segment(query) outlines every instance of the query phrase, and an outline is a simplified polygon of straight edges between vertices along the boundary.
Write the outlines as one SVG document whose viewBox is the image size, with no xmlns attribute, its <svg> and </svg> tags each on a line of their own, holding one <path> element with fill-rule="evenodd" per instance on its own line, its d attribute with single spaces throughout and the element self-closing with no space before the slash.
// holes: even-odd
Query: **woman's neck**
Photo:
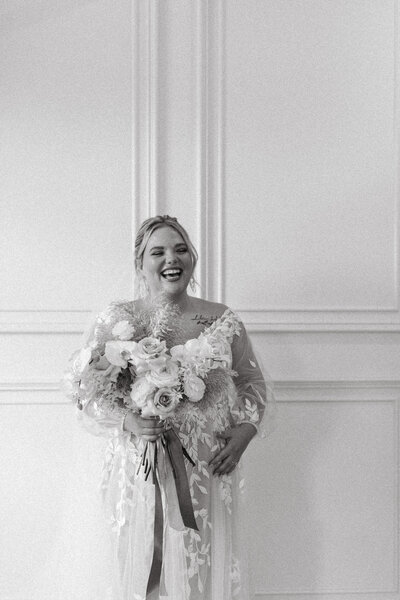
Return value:
<svg viewBox="0 0 400 600">
<path fill-rule="evenodd" d="M 160 302 L 172 303 L 179 307 L 182 314 L 186 313 L 191 311 L 192 307 L 192 300 L 190 296 L 185 292 L 179 295 L 170 295 L 163 293 L 159 295 L 150 296 L 144 301 L 147 303 L 152 304 Z"/>
</svg>

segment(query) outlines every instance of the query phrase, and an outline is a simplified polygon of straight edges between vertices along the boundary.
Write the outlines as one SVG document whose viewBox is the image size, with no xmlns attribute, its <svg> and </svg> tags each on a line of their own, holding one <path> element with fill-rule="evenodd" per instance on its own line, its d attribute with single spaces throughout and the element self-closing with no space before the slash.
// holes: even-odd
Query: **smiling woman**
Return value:
<svg viewBox="0 0 400 600">
<path fill-rule="evenodd" d="M 135 263 L 137 275 L 139 279 L 139 288 L 142 296 L 149 292 L 153 297 L 163 291 L 176 297 L 184 294 L 190 281 L 193 289 L 195 282 L 192 276 L 198 260 L 198 255 L 186 231 L 175 218 L 166 215 L 148 219 L 142 225 L 138 232 L 135 247 L 136 259 Z M 172 283 L 179 282 L 179 285 L 171 286 L 165 285 L 165 281 Z"/>
<path fill-rule="evenodd" d="M 197 262 L 197 253 L 186 231 L 175 219 L 166 215 L 147 219 L 138 231 L 135 248 L 136 271 L 140 296 L 134 300 L 112 302 L 95 320 L 81 349 L 75 352 L 65 378 L 68 395 L 76 401 L 81 422 L 89 432 L 108 438 L 101 485 L 105 520 L 110 526 L 110 546 L 108 554 L 114 557 L 112 571 L 103 592 L 97 592 L 96 600 L 162 600 L 167 597 L 176 600 L 247 600 L 250 596 L 246 567 L 245 538 L 241 513 L 244 507 L 240 458 L 252 438 L 262 434 L 261 421 L 274 404 L 271 382 L 263 376 L 244 326 L 238 316 L 227 306 L 189 295 L 187 290 Z"/>
</svg>

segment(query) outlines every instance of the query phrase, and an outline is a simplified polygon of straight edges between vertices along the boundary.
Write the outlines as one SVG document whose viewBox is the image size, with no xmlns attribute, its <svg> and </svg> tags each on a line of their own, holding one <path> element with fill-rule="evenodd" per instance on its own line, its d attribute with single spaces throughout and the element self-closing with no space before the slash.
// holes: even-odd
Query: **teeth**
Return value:
<svg viewBox="0 0 400 600">
<path fill-rule="evenodd" d="M 170 269 L 162 272 L 163 275 L 167 275 L 169 274 L 171 275 L 180 274 L 181 271 L 176 269 Z"/>
</svg>

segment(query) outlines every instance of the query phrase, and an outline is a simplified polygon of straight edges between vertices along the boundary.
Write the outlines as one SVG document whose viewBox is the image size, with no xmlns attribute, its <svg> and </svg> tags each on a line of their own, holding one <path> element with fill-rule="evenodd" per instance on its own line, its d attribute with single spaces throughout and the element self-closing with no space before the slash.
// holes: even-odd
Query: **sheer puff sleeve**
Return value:
<svg viewBox="0 0 400 600">
<path fill-rule="evenodd" d="M 92 363 L 98 359 L 100 351 L 104 350 L 104 331 L 110 328 L 110 323 L 121 318 L 118 302 L 113 302 L 104 310 L 97 314 L 93 313 L 82 336 L 80 348 L 74 351 L 69 359 L 67 368 L 64 372 L 60 385 L 62 391 L 77 407 L 77 419 L 85 429 L 94 435 L 101 436 L 129 434 L 123 430 L 123 425 L 128 409 L 115 403 L 111 403 L 106 397 L 101 395 L 95 381 L 96 369 L 91 368 Z"/>
<path fill-rule="evenodd" d="M 256 428 L 258 436 L 264 438 L 273 431 L 276 411 L 276 401 L 272 381 L 259 356 L 254 350 L 249 336 L 241 320 L 235 314 L 238 324 L 231 343 L 232 357 L 232 368 L 235 373 L 234 380 L 238 396 L 236 408 L 232 411 L 236 424 L 249 423 Z"/>
</svg>

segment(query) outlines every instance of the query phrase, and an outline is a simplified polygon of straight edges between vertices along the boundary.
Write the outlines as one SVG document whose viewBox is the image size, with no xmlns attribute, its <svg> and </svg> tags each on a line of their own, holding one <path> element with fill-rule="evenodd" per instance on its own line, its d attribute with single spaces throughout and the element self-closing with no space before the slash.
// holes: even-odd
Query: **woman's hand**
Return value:
<svg viewBox="0 0 400 600">
<path fill-rule="evenodd" d="M 223 448 L 216 451 L 209 462 L 208 465 L 214 467 L 213 475 L 222 475 L 231 473 L 237 465 L 244 451 L 249 443 L 256 433 L 256 428 L 252 425 L 248 423 L 242 423 L 233 428 L 221 433 L 217 433 L 216 437 L 221 438 L 226 440 L 226 444 Z"/>
<path fill-rule="evenodd" d="M 146 441 L 155 442 L 165 430 L 165 422 L 159 419 L 159 417 L 153 417 L 143 418 L 140 414 L 129 411 L 126 415 L 124 421 L 123 429 L 132 433 Z"/>
</svg>

